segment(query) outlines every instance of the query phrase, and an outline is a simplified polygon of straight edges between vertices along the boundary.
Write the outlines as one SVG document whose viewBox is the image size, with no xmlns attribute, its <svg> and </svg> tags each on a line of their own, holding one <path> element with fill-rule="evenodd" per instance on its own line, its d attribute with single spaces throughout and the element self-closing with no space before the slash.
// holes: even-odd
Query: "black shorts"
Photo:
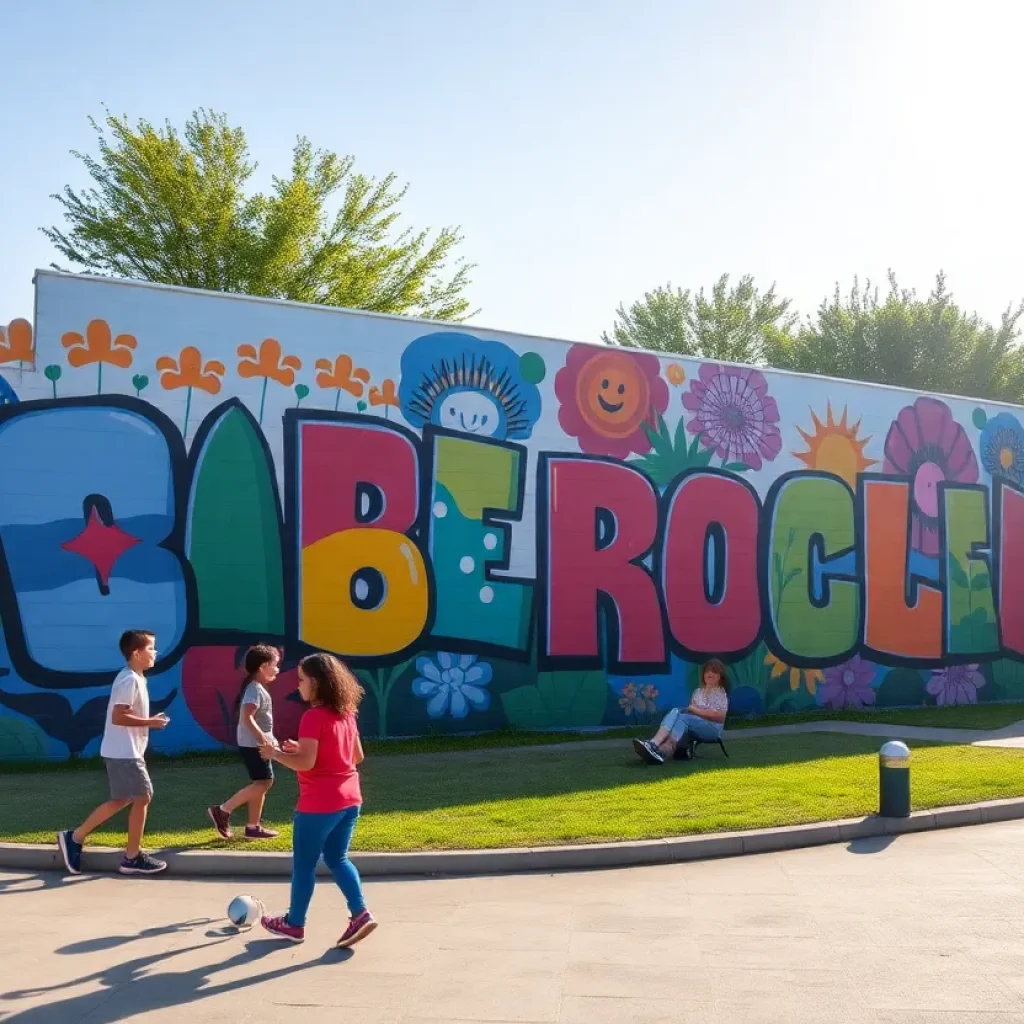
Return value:
<svg viewBox="0 0 1024 1024">
<path fill-rule="evenodd" d="M 274 778 L 273 763 L 265 760 L 261 757 L 258 748 L 250 747 L 238 747 L 239 751 L 246 766 L 251 781 L 272 781 Z"/>
</svg>

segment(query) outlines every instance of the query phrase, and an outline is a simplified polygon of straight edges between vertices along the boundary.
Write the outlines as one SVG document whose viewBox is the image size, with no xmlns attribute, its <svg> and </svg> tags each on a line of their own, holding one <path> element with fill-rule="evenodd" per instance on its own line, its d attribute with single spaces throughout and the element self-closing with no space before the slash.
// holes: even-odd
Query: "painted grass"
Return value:
<svg viewBox="0 0 1024 1024">
<path fill-rule="evenodd" d="M 356 832 L 356 849 L 387 851 L 521 846 L 626 840 L 755 828 L 859 816 L 872 812 L 877 804 L 877 739 L 810 733 L 805 736 L 735 739 L 730 761 L 709 750 L 693 763 L 677 762 L 656 770 L 638 762 L 627 743 L 614 749 L 582 743 L 560 750 L 481 750 L 423 756 L 368 757 L 364 773 L 365 814 Z M 223 799 L 245 781 L 240 764 L 196 759 L 151 765 L 156 789 L 147 844 L 152 848 L 222 845 L 205 822 L 205 805 Z M 916 745 L 913 757 L 913 803 L 919 808 L 1024 795 L 1024 750 Z M 57 828 L 73 826 L 106 795 L 102 771 L 16 773 L 0 781 L 0 841 L 51 842 Z M 266 822 L 283 830 L 281 838 L 262 849 L 290 849 L 289 820 L 295 797 L 294 775 L 283 769 L 267 805 Z M 113 830 L 96 834 L 93 842 L 113 846 L 124 842 L 123 822 L 117 819 Z"/>
</svg>

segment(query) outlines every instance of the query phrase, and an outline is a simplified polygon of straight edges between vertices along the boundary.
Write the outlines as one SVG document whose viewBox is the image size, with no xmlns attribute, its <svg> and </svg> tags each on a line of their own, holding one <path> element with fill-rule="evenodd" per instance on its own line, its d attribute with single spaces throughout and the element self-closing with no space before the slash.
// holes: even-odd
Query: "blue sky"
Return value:
<svg viewBox="0 0 1024 1024">
<path fill-rule="evenodd" d="M 158 4 L 55 2 L 11 5 L 3 14 L 4 64 L 0 116 L 4 145 L 0 168 L 0 323 L 31 312 L 31 272 L 56 257 L 38 228 L 60 217 L 50 193 L 85 179 L 69 150 L 94 148 L 87 117 L 103 110 L 180 123 L 200 104 L 225 112 L 248 133 L 261 185 L 286 168 L 295 135 L 357 158 L 359 170 L 378 175 L 393 170 L 412 185 L 404 210 L 412 226 L 462 225 L 466 259 L 478 264 L 470 296 L 486 326 L 590 341 L 611 324 L 616 305 L 668 280 L 687 287 L 710 285 L 723 270 L 776 283 L 805 313 L 853 274 L 881 279 L 891 265 L 904 283 L 926 289 L 941 266 L 959 300 L 991 319 L 1024 293 L 1019 51 L 1024 13 L 1002 0 L 693 0 L 569 0 L 378 2 L 181 0 Z"/>
</svg>

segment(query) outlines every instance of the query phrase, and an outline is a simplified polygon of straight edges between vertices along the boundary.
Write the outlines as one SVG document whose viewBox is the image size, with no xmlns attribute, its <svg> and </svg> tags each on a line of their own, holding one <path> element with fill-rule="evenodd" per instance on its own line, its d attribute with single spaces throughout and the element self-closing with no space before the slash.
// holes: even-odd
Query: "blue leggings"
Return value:
<svg viewBox="0 0 1024 1024">
<path fill-rule="evenodd" d="M 722 735 L 723 727 L 721 723 L 714 723 L 693 714 L 683 712 L 679 709 L 671 709 L 660 724 L 669 731 L 672 739 L 678 745 L 690 732 L 696 739 L 716 741 Z"/>
<path fill-rule="evenodd" d="M 366 909 L 359 874 L 348 856 L 348 850 L 360 810 L 358 805 L 337 812 L 327 813 L 295 812 L 293 820 L 293 866 L 290 907 L 287 916 L 288 923 L 295 927 L 304 927 L 308 908 L 314 891 L 316 869 L 321 856 L 345 897 L 351 916 L 355 915 Z"/>
</svg>

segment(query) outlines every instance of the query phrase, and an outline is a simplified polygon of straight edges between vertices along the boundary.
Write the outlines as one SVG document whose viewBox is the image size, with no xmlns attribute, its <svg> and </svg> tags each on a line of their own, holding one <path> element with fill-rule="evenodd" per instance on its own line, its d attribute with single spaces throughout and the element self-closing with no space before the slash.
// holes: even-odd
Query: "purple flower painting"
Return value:
<svg viewBox="0 0 1024 1024">
<path fill-rule="evenodd" d="M 974 704 L 978 701 L 977 691 L 986 684 L 977 664 L 950 666 L 933 671 L 926 687 L 928 693 L 935 697 L 939 706 Z"/>
<path fill-rule="evenodd" d="M 912 498 L 912 547 L 930 558 L 939 555 L 939 484 L 943 482 L 976 483 L 979 477 L 978 462 L 966 432 L 953 418 L 949 409 L 941 400 L 921 396 L 910 406 L 904 407 L 890 427 L 884 445 L 884 473 L 910 477 Z"/>
<path fill-rule="evenodd" d="M 767 394 L 767 383 L 761 371 L 749 368 L 721 366 L 707 362 L 701 366 L 698 377 L 691 380 L 689 389 L 682 397 L 684 408 L 695 415 L 687 425 L 687 431 L 700 435 L 703 446 L 714 450 L 724 463 L 733 461 L 757 471 L 761 468 L 764 460 L 772 461 L 779 455 L 782 446 L 781 435 L 777 424 L 781 416 L 776 401 Z"/>
<path fill-rule="evenodd" d="M 860 709 L 867 705 L 875 704 L 876 692 L 872 684 L 876 673 L 876 666 L 857 655 L 845 663 L 824 670 L 824 684 L 818 687 L 817 700 L 819 705 L 837 710 Z"/>
</svg>

